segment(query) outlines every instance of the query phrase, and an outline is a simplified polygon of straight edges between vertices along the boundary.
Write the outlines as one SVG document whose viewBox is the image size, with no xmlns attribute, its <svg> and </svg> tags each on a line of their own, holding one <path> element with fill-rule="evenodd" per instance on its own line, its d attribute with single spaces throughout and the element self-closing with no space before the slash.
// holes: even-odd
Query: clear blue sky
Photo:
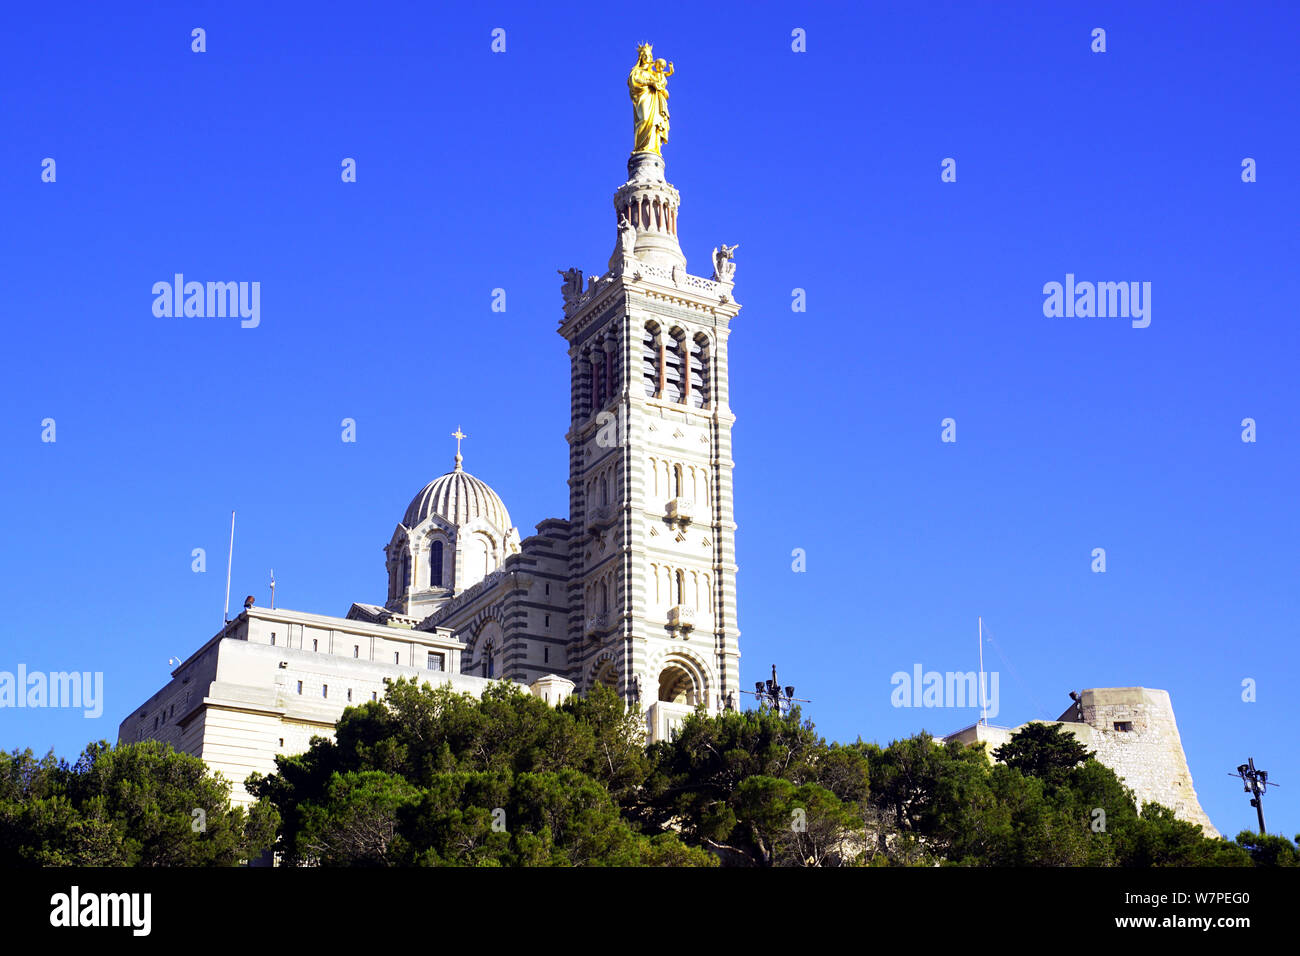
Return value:
<svg viewBox="0 0 1300 956">
<path fill-rule="evenodd" d="M 679 229 L 692 272 L 708 274 L 712 246 L 739 241 L 736 298 L 745 305 L 730 342 L 744 686 L 777 663 L 827 737 L 880 739 L 967 726 L 975 711 L 891 708 L 891 673 L 975 668 L 978 614 L 998 640 L 985 662 L 1001 672 L 1001 725 L 1059 715 L 1072 688 L 1143 685 L 1170 691 L 1202 805 L 1226 834 L 1255 822 L 1230 770 L 1250 755 L 1285 785 L 1268 799 L 1270 830 L 1300 831 L 1294 709 L 1297 683 L 1297 345 L 1297 12 L 1292 4 L 714 4 L 650 5 L 208 4 L 15 7 L 0 41 L 0 254 L 7 358 L 0 409 L 2 668 L 103 670 L 108 685 L 103 719 L 56 711 L 0 711 L 0 743 L 74 756 L 168 679 L 167 657 L 190 655 L 220 625 L 229 509 L 239 510 L 232 604 L 277 574 L 280 606 L 341 615 L 352 602 L 384 599 L 383 546 L 413 493 L 452 464 L 451 430 L 464 426 L 466 468 L 496 487 L 525 535 L 541 518 L 566 515 L 568 388 L 557 267 L 602 272 L 615 238 L 610 195 L 624 178 L 632 118 L 624 79 L 642 39 L 675 64 L 667 174 L 684 196 Z M 261 327 L 241 330 L 236 319 L 154 318 L 151 286 L 173 276 L 261 282 Z M 1043 284 L 1078 279 L 1152 282 L 1152 323 L 1043 316 Z M 342 158 L 358 160 L 358 183 L 340 182 Z M 189 51 L 194 26 L 207 29 L 207 53 Z M 1092 28 L 1107 29 L 1107 53 L 1090 52 Z M 944 157 L 957 159 L 957 183 L 939 182 Z M 208 573 L 190 571 L 194 547 L 207 548 Z M 1258 183 L 1241 182 L 1242 158 L 1258 161 Z M 358 442 L 340 442 L 342 418 L 357 420 Z M 942 418 L 957 420 L 957 443 L 940 442 Z M 1240 441 L 1242 418 L 1258 421 L 1258 442 Z M 507 53 L 490 52 L 492 28 L 506 29 Z M 57 182 L 40 182 L 42 158 L 57 160 Z M 792 549 L 807 549 L 807 573 L 791 572 Z M 807 30 L 807 53 L 790 51 L 792 29 Z M 808 312 L 791 313 L 793 288 L 806 289 Z M 57 420 L 57 443 L 39 441 L 45 417 Z M 1107 573 L 1090 572 L 1095 547 L 1107 549 Z M 1257 702 L 1240 700 L 1244 678 L 1258 681 Z M 507 289 L 507 312 L 490 311 L 496 287 Z"/>
</svg>

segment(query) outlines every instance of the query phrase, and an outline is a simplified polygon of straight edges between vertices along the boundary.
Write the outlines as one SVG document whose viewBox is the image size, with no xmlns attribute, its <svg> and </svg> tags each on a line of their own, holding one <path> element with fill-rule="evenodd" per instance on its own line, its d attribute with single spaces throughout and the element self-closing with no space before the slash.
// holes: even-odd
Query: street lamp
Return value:
<svg viewBox="0 0 1300 956">
<path fill-rule="evenodd" d="M 1267 770 L 1256 770 L 1252 756 L 1246 764 L 1239 765 L 1236 774 L 1228 774 L 1237 776 L 1242 780 L 1244 792 L 1253 794 L 1249 804 L 1257 810 L 1259 830 L 1261 835 L 1266 834 L 1264 818 L 1262 807 L 1262 798 L 1268 786 L 1278 786 L 1278 784 L 1269 782 Z"/>
<path fill-rule="evenodd" d="M 779 716 L 790 712 L 793 707 L 795 701 L 810 702 L 805 699 L 795 698 L 794 693 L 795 689 L 792 685 L 788 685 L 783 688 L 779 683 L 776 666 L 772 664 L 772 676 L 767 682 L 756 680 L 754 694 L 760 706 L 770 706 Z"/>
</svg>

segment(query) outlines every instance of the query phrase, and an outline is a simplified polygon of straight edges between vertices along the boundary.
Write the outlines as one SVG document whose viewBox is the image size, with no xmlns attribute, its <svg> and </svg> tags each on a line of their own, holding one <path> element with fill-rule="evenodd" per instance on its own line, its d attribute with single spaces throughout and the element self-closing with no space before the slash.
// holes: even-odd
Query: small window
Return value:
<svg viewBox="0 0 1300 956">
<path fill-rule="evenodd" d="M 427 669 L 435 671 L 443 671 L 445 668 L 445 659 L 444 654 L 430 651 L 427 656 Z"/>
<path fill-rule="evenodd" d="M 400 652 L 394 652 L 394 665 L 400 665 Z"/>
<path fill-rule="evenodd" d="M 157 731 L 159 724 L 159 717 L 156 715 L 154 719 L 154 730 Z"/>
<path fill-rule="evenodd" d="M 545 589 L 545 594 L 548 595 L 550 594 L 550 584 L 546 582 Z"/>
<path fill-rule="evenodd" d="M 354 645 L 354 658 L 359 658 L 359 645 Z"/>
<path fill-rule="evenodd" d="M 284 746 L 284 738 L 279 738 L 279 745 L 282 749 Z"/>
<path fill-rule="evenodd" d="M 1113 724 L 1115 731 L 1124 732 L 1132 732 L 1132 723 L 1128 721 L 1118 721 Z"/>
<path fill-rule="evenodd" d="M 544 646 L 544 662 L 549 662 L 549 646 Z"/>
<path fill-rule="evenodd" d="M 377 692 L 372 692 L 372 701 L 377 701 Z"/>
<path fill-rule="evenodd" d="M 347 691 L 346 698 L 348 702 L 352 702 L 352 689 L 348 687 Z"/>
<path fill-rule="evenodd" d="M 297 682 L 297 692 L 300 696 L 303 690 L 303 683 L 301 680 Z"/>
<path fill-rule="evenodd" d="M 550 614 L 544 616 L 544 626 L 549 628 L 550 624 Z"/>
<path fill-rule="evenodd" d="M 276 646 L 276 636 L 275 632 L 270 632 L 270 642 L 271 646 Z"/>
<path fill-rule="evenodd" d="M 323 684 L 322 687 L 322 698 L 328 698 L 328 684 Z"/>
<path fill-rule="evenodd" d="M 318 652 L 318 640 L 313 639 L 313 652 Z"/>
</svg>

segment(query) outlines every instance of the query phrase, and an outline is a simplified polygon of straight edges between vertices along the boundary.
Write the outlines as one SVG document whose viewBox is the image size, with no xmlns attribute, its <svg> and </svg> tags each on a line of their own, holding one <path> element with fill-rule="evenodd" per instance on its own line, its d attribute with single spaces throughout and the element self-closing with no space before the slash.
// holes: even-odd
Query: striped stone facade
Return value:
<svg viewBox="0 0 1300 956">
<path fill-rule="evenodd" d="M 546 519 L 499 568 L 468 589 L 454 592 L 416 626 L 421 630 L 446 629 L 465 645 L 463 673 L 531 683 L 550 674 L 565 676 L 581 693 L 602 682 L 645 710 L 649 738 L 663 737 L 697 705 L 713 712 L 737 704 L 740 691 L 731 436 L 727 351 L 730 323 L 741 307 L 732 298 L 731 267 L 709 279 L 688 274 L 676 233 L 679 194 L 662 180 L 663 161 L 633 154 L 627 183 L 615 193 L 616 213 L 635 230 L 635 242 L 616 249 L 609 271 L 582 287 L 581 272 L 565 272 L 564 315 L 558 331 L 570 345 L 569 520 Z M 353 614 L 375 619 L 356 605 Z"/>
<path fill-rule="evenodd" d="M 538 524 L 538 534 L 523 540 L 520 553 L 507 558 L 502 568 L 475 586 L 456 595 L 419 625 L 419 630 L 449 630 L 465 644 L 461 672 L 475 676 L 508 679 L 527 684 L 552 674 L 565 675 L 569 669 L 569 521 L 548 519 Z"/>
<path fill-rule="evenodd" d="M 558 332 L 568 341 L 571 367 L 570 465 L 569 630 L 569 677 L 582 693 L 599 681 L 646 708 L 651 736 L 656 736 L 656 709 L 706 707 L 711 713 L 739 702 L 739 654 L 736 603 L 735 524 L 732 497 L 731 413 L 728 388 L 727 339 L 740 305 L 731 298 L 732 282 L 689 275 L 676 240 L 677 192 L 662 182 L 658 191 L 673 197 L 670 216 L 640 213 L 631 218 L 639 233 L 633 255 L 620 259 L 617 248 L 609 273 L 590 280 L 586 291 L 566 290 L 565 315 Z M 654 195 L 655 184 L 638 183 L 638 177 L 662 176 L 662 165 L 639 164 L 634 154 L 628 183 L 614 197 L 617 212 L 637 182 L 637 195 Z"/>
</svg>

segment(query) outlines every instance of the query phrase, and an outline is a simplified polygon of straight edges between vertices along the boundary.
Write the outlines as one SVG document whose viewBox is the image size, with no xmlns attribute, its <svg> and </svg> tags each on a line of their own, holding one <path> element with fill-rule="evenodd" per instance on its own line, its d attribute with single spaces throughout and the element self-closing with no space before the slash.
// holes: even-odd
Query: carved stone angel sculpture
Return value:
<svg viewBox="0 0 1300 956">
<path fill-rule="evenodd" d="M 561 289 L 566 306 L 573 299 L 581 295 L 583 288 L 583 274 L 580 269 L 573 268 L 566 270 L 556 270 L 564 279 Z"/>
<path fill-rule="evenodd" d="M 715 248 L 712 253 L 714 265 L 714 281 L 727 282 L 733 282 L 735 270 L 734 252 L 739 247 L 739 243 L 729 246 L 722 244 L 720 248 Z"/>
</svg>

